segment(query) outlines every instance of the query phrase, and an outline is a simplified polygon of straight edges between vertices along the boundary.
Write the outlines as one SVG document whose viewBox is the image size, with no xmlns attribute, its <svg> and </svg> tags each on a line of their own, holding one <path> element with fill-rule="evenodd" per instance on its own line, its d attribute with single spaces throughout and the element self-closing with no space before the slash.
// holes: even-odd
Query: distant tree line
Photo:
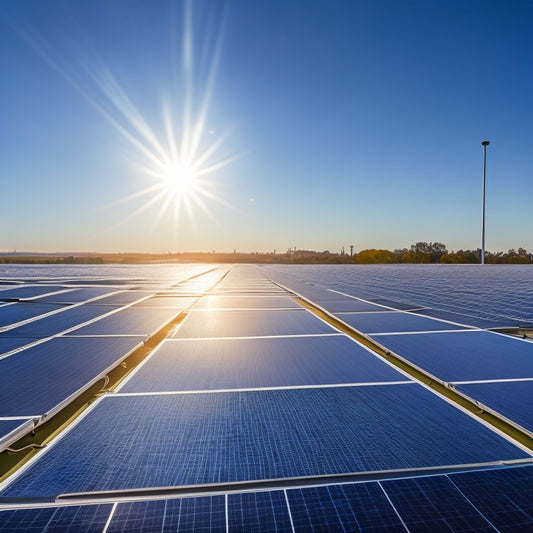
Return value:
<svg viewBox="0 0 533 533">
<path fill-rule="evenodd" d="M 471 263 L 480 263 L 480 250 L 461 250 L 449 252 L 444 244 L 437 242 L 418 242 L 407 248 L 391 250 L 379 249 L 368 249 L 348 254 L 342 250 L 339 254 L 328 250 L 320 252 L 308 250 L 290 249 L 283 253 L 272 252 L 268 253 L 255 252 L 251 253 L 230 252 L 195 252 L 156 254 L 134 253 L 115 253 L 96 255 L 85 254 L 81 256 L 26 256 L 22 255 L 10 256 L 0 256 L 0 263 L 47 264 L 101 264 L 105 263 L 138 264 L 180 262 L 222 263 L 299 264 L 379 264 L 418 263 L 427 264 L 444 263 L 448 264 Z M 517 250 L 511 249 L 506 252 L 485 252 L 485 262 L 495 264 L 533 264 L 533 254 L 522 248 Z"/>
<path fill-rule="evenodd" d="M 362 264 L 405 263 L 439 263 L 452 264 L 469 263 L 473 264 L 480 263 L 480 254 L 478 250 L 461 250 L 449 252 L 444 244 L 436 242 L 419 242 L 410 246 L 410 249 L 405 248 L 392 251 L 371 249 L 359 251 L 353 259 L 355 263 Z M 494 264 L 533 264 L 533 254 L 522 248 L 517 250 L 511 249 L 506 252 L 485 252 L 485 263 Z"/>
<path fill-rule="evenodd" d="M 104 262 L 103 258 L 90 256 L 78 257 L 71 256 L 63 257 L 52 257 L 30 256 L 9 256 L 7 257 L 0 257 L 0 263 L 7 264 L 103 264 Z"/>
</svg>

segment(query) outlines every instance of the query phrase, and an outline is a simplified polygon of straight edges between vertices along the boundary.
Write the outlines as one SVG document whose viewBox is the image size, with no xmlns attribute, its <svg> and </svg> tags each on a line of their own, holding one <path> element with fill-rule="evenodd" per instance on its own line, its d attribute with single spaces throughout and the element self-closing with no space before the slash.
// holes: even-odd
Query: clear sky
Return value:
<svg viewBox="0 0 533 533">
<path fill-rule="evenodd" d="M 452 249 L 480 247 L 483 153 L 480 141 L 487 138 L 486 247 L 493 251 L 524 247 L 533 252 L 532 170 L 533 166 L 533 3 L 529 0 L 298 0 L 197 0 L 192 2 L 151 0 L 5 0 L 0 3 L 0 250 L 65 251 L 284 251 L 290 247 L 315 250 L 402 248 L 418 241 L 440 241 Z"/>
</svg>

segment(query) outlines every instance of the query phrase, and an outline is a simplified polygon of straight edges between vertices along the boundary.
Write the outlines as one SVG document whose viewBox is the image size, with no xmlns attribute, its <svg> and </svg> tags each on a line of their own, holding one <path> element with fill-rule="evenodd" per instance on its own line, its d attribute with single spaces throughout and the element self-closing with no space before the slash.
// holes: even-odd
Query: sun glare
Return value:
<svg viewBox="0 0 533 533">
<path fill-rule="evenodd" d="M 177 201 L 188 198 L 193 195 L 198 185 L 196 173 L 193 167 L 181 161 L 174 161 L 167 165 L 162 174 L 163 184 L 166 195 Z"/>
</svg>

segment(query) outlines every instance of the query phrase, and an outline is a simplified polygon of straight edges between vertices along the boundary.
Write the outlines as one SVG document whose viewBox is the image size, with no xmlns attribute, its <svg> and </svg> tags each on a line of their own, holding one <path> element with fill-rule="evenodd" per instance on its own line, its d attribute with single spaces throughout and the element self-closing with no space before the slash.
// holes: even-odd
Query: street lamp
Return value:
<svg viewBox="0 0 533 533">
<path fill-rule="evenodd" d="M 491 142 L 487 140 L 484 140 L 480 143 L 483 147 L 484 156 L 483 165 L 483 176 L 482 199 L 482 237 L 481 260 L 481 264 L 485 264 L 485 193 L 486 171 L 486 148 Z"/>
</svg>

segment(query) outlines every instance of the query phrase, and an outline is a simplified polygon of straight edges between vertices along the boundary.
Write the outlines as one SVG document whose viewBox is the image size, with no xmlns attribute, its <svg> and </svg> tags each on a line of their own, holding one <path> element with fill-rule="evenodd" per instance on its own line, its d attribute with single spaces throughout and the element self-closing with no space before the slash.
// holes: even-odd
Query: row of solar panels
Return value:
<svg viewBox="0 0 533 533">
<path fill-rule="evenodd" d="M 192 303 L 225 272 L 215 271 L 210 274 L 171 286 L 159 286 L 159 292 L 132 289 L 118 291 L 114 288 L 90 287 L 58 292 L 53 285 L 23 285 L 0 291 L 0 297 L 6 292 L 11 296 L 45 298 L 57 303 L 17 302 L 0 306 L 0 316 L 4 317 L 4 323 L 15 324 L 15 327 L 4 327 L 0 335 L 0 450 L 33 428 L 35 424 L 59 410 L 92 384 L 99 380 L 143 343 L 147 337 L 159 329 Z M 49 313 L 49 306 L 57 305 L 59 299 L 66 300 L 64 295 L 72 293 L 88 298 L 100 297 L 92 302 L 80 301 L 73 305 L 63 305 Z M 191 270 L 185 269 L 182 276 L 190 274 Z"/>
<path fill-rule="evenodd" d="M 434 471 L 477 468 L 504 462 L 531 463 L 531 453 L 397 370 L 365 348 L 293 302 L 290 294 L 264 278 L 255 268 L 235 268 L 192 308 L 182 325 L 114 393 L 103 396 L 43 452 L 1 486 L 0 498 L 27 502 L 56 498 L 63 493 L 83 492 L 90 501 L 96 491 L 153 489 L 160 487 L 209 484 L 214 492 L 221 483 L 233 483 L 236 494 L 166 501 L 8 511 L 3 516 L 16 527 L 25 521 L 72 530 L 139 530 L 141 525 L 149 530 L 154 519 L 158 529 L 170 527 L 236 530 L 258 523 L 257 530 L 336 530 L 340 520 L 346 530 L 417 529 L 428 519 L 427 502 L 435 508 L 434 524 L 446 524 L 452 529 L 494 530 L 493 525 L 506 517 L 489 518 L 491 496 L 501 502 L 512 502 L 514 524 L 531 524 L 528 505 L 531 499 L 519 500 L 515 486 L 519 483 L 522 495 L 531 495 L 531 467 L 509 469 L 512 479 L 484 477 L 483 484 L 496 487 L 475 502 L 454 475 L 387 482 L 391 470 L 429 469 Z M 295 489 L 289 487 L 295 478 L 326 483 L 323 475 L 350 476 L 370 472 L 381 482 Z M 238 482 L 260 483 L 271 479 L 287 490 L 240 493 Z M 450 335 L 477 333 L 460 327 Z"/>
<path fill-rule="evenodd" d="M 452 384 L 456 389 L 529 432 L 533 435 L 533 343 L 527 340 L 478 329 L 444 320 L 420 316 L 406 311 L 392 310 L 391 302 L 383 301 L 379 304 L 339 293 L 334 289 L 319 287 L 302 282 L 292 283 L 295 290 L 345 323 L 372 338 L 381 345 L 410 363 L 444 382 Z M 293 281 L 281 278 L 282 282 Z"/>
<path fill-rule="evenodd" d="M 454 474 L 359 483 L 338 484 L 267 491 L 236 492 L 209 496 L 129 502 L 125 501 L 88 505 L 52 506 L 28 509 L 0 511 L 0 532 L 44 533 L 53 531 L 122 533 L 127 532 L 211 532 L 242 531 L 267 532 L 387 531 L 391 532 L 438 531 L 513 532 L 530 530 L 533 516 L 533 467 L 516 467 Z"/>
<path fill-rule="evenodd" d="M 306 281 L 308 290 L 314 286 L 328 288 L 371 301 L 387 300 L 392 307 L 418 309 L 418 313 L 483 328 L 533 327 L 533 269 L 527 265 L 486 265 L 482 267 L 474 265 L 405 265 L 271 265 L 264 267 L 268 276 L 284 280 L 291 286 Z"/>
</svg>

